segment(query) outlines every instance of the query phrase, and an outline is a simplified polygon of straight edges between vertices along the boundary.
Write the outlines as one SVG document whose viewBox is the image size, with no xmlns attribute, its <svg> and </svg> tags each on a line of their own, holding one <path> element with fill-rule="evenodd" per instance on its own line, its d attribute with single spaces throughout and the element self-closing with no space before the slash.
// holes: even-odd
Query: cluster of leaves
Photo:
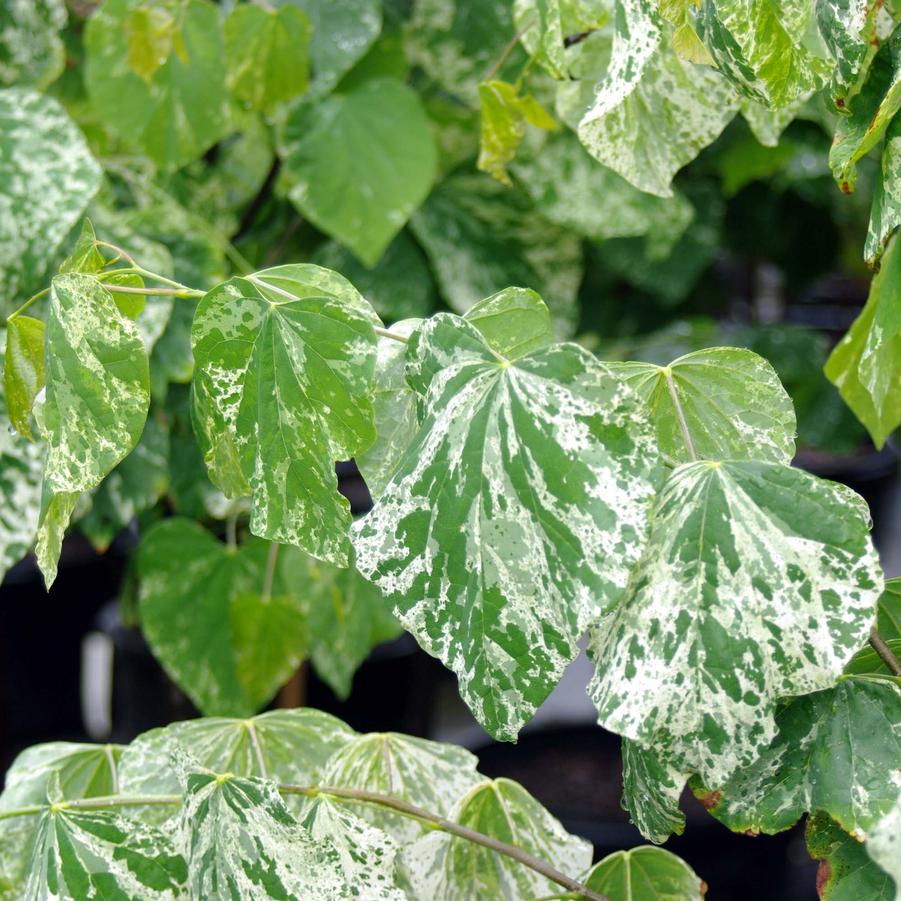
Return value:
<svg viewBox="0 0 901 901">
<path fill-rule="evenodd" d="M 151 899 L 365 899 L 369 901 L 558 897 L 612 901 L 702 901 L 705 885 L 689 866 L 668 851 L 646 846 L 615 853 L 593 865 L 591 844 L 571 834 L 519 784 L 506 779 L 489 780 L 477 772 L 477 758 L 461 748 L 399 734 L 358 734 L 338 719 L 313 709 L 271 712 L 249 719 L 210 718 L 179 723 L 143 734 L 127 746 L 56 743 L 34 746 L 21 754 L 10 769 L 0 803 L 0 899 L 80 899 L 91 896 Z"/>
</svg>

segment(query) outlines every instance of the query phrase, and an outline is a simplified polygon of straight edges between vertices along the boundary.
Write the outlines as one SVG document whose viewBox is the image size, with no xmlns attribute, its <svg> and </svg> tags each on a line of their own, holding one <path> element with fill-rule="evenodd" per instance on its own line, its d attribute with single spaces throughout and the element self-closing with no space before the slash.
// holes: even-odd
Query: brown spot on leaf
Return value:
<svg viewBox="0 0 901 901">
<path fill-rule="evenodd" d="M 709 811 L 715 808 L 722 798 L 722 792 L 719 790 L 714 790 L 696 796 L 704 808 Z"/>
<path fill-rule="evenodd" d="M 850 194 L 851 190 L 849 182 L 843 179 L 840 186 L 842 192 L 846 194 Z"/>
<path fill-rule="evenodd" d="M 841 109 L 845 107 L 846 103 L 844 97 L 837 97 L 835 101 L 836 106 Z"/>
<path fill-rule="evenodd" d="M 831 868 L 829 864 L 826 860 L 822 860 L 818 866 L 815 883 L 817 892 L 820 898 L 824 898 L 826 888 L 831 876 Z"/>
<path fill-rule="evenodd" d="M 708 888 L 706 881 L 700 880 L 699 892 L 702 896 L 706 895 Z"/>
</svg>

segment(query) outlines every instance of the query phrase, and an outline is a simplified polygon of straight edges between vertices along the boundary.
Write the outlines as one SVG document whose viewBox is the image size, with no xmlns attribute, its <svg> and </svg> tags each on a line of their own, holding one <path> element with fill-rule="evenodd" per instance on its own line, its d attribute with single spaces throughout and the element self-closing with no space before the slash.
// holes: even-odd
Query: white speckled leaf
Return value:
<svg viewBox="0 0 901 901">
<path fill-rule="evenodd" d="M 435 813 L 447 815 L 456 801 L 483 778 L 476 771 L 477 759 L 464 748 L 396 733 L 374 733 L 359 736 L 346 744 L 329 760 L 322 777 L 322 784 L 361 789 L 395 796 Z M 401 844 L 407 844 L 423 834 L 423 827 L 415 820 L 371 805 L 355 808 L 359 815 L 387 832 Z"/>
<path fill-rule="evenodd" d="M 520 190 L 507 188 L 485 175 L 457 174 L 445 179 L 433 192 L 411 221 L 413 231 L 429 257 L 443 297 L 453 310 L 462 314 L 478 301 L 511 285 L 530 286 L 547 301 L 559 339 L 570 337 L 575 331 L 578 316 L 577 295 L 582 276 L 582 248 L 578 235 L 537 215 L 529 198 Z"/>
<path fill-rule="evenodd" d="M 866 846 L 869 856 L 878 866 L 892 877 L 895 887 L 894 901 L 901 901 L 901 796 L 899 796 L 891 810 L 871 828 Z"/>
<path fill-rule="evenodd" d="M 488 898 L 509 901 L 548 896 L 559 892 L 559 886 L 545 877 L 509 858 L 491 851 L 482 846 L 442 832 L 433 832 L 402 851 L 402 860 L 417 897 L 440 899 L 444 901 L 477 901 Z M 449 817 L 457 823 L 514 845 L 569 874 L 585 872 L 591 864 L 592 848 L 587 841 L 566 832 L 562 825 L 519 784 L 504 778 L 481 782 L 457 802 Z"/>
<path fill-rule="evenodd" d="M 901 118 L 895 116 L 886 131 L 885 140 L 881 154 L 880 168 L 873 190 L 870 217 L 864 251 L 865 260 L 871 268 L 878 267 L 891 238 L 901 224 Z"/>
<path fill-rule="evenodd" d="M 20 434 L 33 441 L 30 419 L 36 397 L 45 385 L 45 325 L 43 321 L 24 315 L 18 315 L 7 320 L 3 375 L 3 384 L 6 412 L 12 427 Z"/>
<path fill-rule="evenodd" d="M 7 315 L 27 298 L 28 293 L 43 289 L 42 278 L 54 253 L 80 216 L 100 185 L 101 169 L 91 154 L 81 133 L 56 100 L 27 90 L 0 90 L 0 298 Z"/>
<path fill-rule="evenodd" d="M 409 445 L 418 428 L 417 397 L 405 381 L 405 344 L 396 340 L 380 336 L 378 340 L 374 378 L 373 403 L 376 438 L 372 445 L 355 459 L 373 499 L 377 498 L 384 490 L 395 467 Z M 421 319 L 406 319 L 392 325 L 389 331 L 407 338 L 421 323 Z"/>
<path fill-rule="evenodd" d="M 812 28 L 815 10 L 815 0 L 704 0 L 698 19 L 699 31 L 718 68 L 742 93 L 773 108 L 784 107 L 822 87 L 832 70 L 832 64 L 809 49 L 810 41 L 805 41 L 805 33 Z"/>
<path fill-rule="evenodd" d="M 834 688 L 792 700 L 776 716 L 778 736 L 753 764 L 736 772 L 725 784 L 708 788 L 693 784 L 694 793 L 707 795 L 706 809 L 733 831 L 775 833 L 791 827 L 806 812 L 825 811 L 847 831 L 863 841 L 872 826 L 890 811 L 901 793 L 901 681 L 884 677 L 844 676 Z"/>
<path fill-rule="evenodd" d="M 294 820 L 277 791 L 275 784 L 267 780 L 201 772 L 188 773 L 180 824 L 181 842 L 187 859 L 189 889 L 193 898 L 238 901 L 273 899 L 299 901 L 338 901 L 347 897 L 337 854 L 332 847 L 314 840 L 307 831 Z"/>
<path fill-rule="evenodd" d="M 774 369 L 763 357 L 745 349 L 725 347 L 715 347 L 687 354 L 665 366 L 637 362 L 609 363 L 611 370 L 625 381 L 641 399 L 646 413 L 655 426 L 658 446 L 663 459 L 674 465 L 695 459 L 722 460 L 756 460 L 790 464 L 795 452 L 796 419 L 793 406 Z"/>
<path fill-rule="evenodd" d="M 269 540 L 295 545 L 321 559 L 346 566 L 348 558 L 349 503 L 337 491 L 334 461 L 347 459 L 371 446 L 375 436 L 371 396 L 376 357 L 375 314 L 349 283 L 336 274 L 309 264 L 267 269 L 246 278 L 233 278 L 209 292 L 198 304 L 191 336 L 194 353 L 194 422 L 212 480 L 230 497 L 252 494 L 251 532 Z"/>
<path fill-rule="evenodd" d="M 646 839 L 659 844 L 664 842 L 672 834 L 682 835 L 685 827 L 685 817 L 680 808 L 680 798 L 689 774 L 669 762 L 664 755 L 623 737 L 622 742 L 623 780 L 623 807 L 629 812 L 631 821 Z"/>
<path fill-rule="evenodd" d="M 59 559 L 65 534 L 76 505 L 82 496 L 80 492 L 63 492 L 50 490 L 44 483 L 41 494 L 41 503 L 34 552 L 38 566 L 44 578 L 45 586 L 49 589 L 55 581 Z"/>
<path fill-rule="evenodd" d="M 495 736 L 511 740 L 546 697 L 578 650 L 576 642 L 590 621 L 624 592 L 630 571 L 643 550 L 658 474 L 656 451 L 644 421 L 636 415 L 632 392 L 580 346 L 565 344 L 541 348 L 511 363 L 498 357 L 472 325 L 456 316 L 440 313 L 423 325 L 408 348 L 408 381 L 425 394 L 423 425 L 372 512 L 354 525 L 358 569 L 382 589 L 403 624 L 430 654 L 438 657 L 459 676 L 461 694 L 479 721 Z"/>
<path fill-rule="evenodd" d="M 618 27 L 610 67 L 593 103 L 579 123 L 578 136 L 591 155 L 643 191 L 663 197 L 672 197 L 671 181 L 676 172 L 716 138 L 733 116 L 739 103 L 726 80 L 713 69 L 684 61 L 669 47 L 661 44 L 657 15 L 650 12 L 648 0 L 622 0 L 628 4 L 628 30 Z"/>
<path fill-rule="evenodd" d="M 628 850 L 614 852 L 596 864 L 584 880 L 587 886 L 615 901 L 703 901 L 707 886 L 685 861 L 674 854 L 659 848 L 641 846 Z"/>
<path fill-rule="evenodd" d="M 384 831 L 372 826 L 355 814 L 349 806 L 333 800 L 328 795 L 318 795 L 304 808 L 298 819 L 315 840 L 332 845 L 337 853 L 349 893 L 347 897 L 370 901 L 404 901 L 407 897 L 395 880 L 395 860 L 398 848 L 394 840 Z"/>
<path fill-rule="evenodd" d="M 106 0 L 88 20 L 85 30 L 84 42 L 86 53 L 85 80 L 94 108 L 104 121 L 127 141 L 137 144 L 162 169 L 175 169 L 193 161 L 223 136 L 229 125 L 222 31 L 219 9 L 207 0 L 185 0 L 179 6 L 177 16 L 177 36 L 170 41 L 166 57 L 148 79 L 133 68 L 129 58 L 129 25 L 132 14 L 143 6 L 143 0 Z"/>
<path fill-rule="evenodd" d="M 269 778 L 278 782 L 302 785 L 320 784 L 326 762 L 357 735 L 353 730 L 337 718 L 317 710 L 301 708 L 293 710 L 275 710 L 246 719 L 212 717 L 179 722 L 143 733 L 123 750 L 119 767 L 120 791 L 129 794 L 168 794 L 181 792 L 181 784 L 169 760 L 173 747 L 180 747 L 202 766 L 218 772 L 230 772 L 240 776 Z"/>
<path fill-rule="evenodd" d="M 117 813 L 106 811 L 89 811 L 50 807 L 42 816 L 38 824 L 24 901 L 82 901 L 89 898 L 125 898 L 143 901 L 173 901 L 185 897 L 184 886 L 187 875 L 186 863 L 167 835 L 151 826 L 136 823 Z"/>
<path fill-rule="evenodd" d="M 0 9 L 0 84 L 45 88 L 62 73 L 65 62 L 65 49 L 59 33 L 66 25 L 67 15 L 64 0 L 5 0 Z"/>
<path fill-rule="evenodd" d="M 864 501 L 848 489 L 784 465 L 758 462 L 702 463 L 685 464 L 673 471 L 658 499 L 648 551 L 632 579 L 629 598 L 594 628 L 589 652 L 598 666 L 589 689 L 603 726 L 667 754 L 674 766 L 698 773 L 706 785 L 718 786 L 740 767 L 749 765 L 776 735 L 775 700 L 830 687 L 868 635 L 882 585 L 878 559 L 869 537 L 869 514 Z"/>
</svg>

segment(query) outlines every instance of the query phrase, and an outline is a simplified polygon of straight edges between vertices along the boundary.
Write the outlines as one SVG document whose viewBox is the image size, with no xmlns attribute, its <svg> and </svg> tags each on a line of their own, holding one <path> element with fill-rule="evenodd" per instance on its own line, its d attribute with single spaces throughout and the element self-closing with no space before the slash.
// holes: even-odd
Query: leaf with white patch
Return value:
<svg viewBox="0 0 901 901">
<path fill-rule="evenodd" d="M 835 384 L 844 400 L 867 429 L 877 448 L 881 448 L 886 439 L 901 422 L 901 250 L 896 238 L 885 252 L 880 270 L 873 278 L 866 306 L 829 357 L 824 368 L 825 375 Z"/>
<path fill-rule="evenodd" d="M 694 793 L 707 795 L 706 808 L 733 831 L 775 833 L 791 827 L 806 812 L 825 811 L 847 831 L 863 841 L 871 827 L 892 809 L 901 794 L 901 774 L 896 766 L 901 758 L 901 680 L 861 676 L 846 676 L 832 689 L 793 699 L 776 714 L 778 736 L 753 764 L 738 771 L 725 783 L 710 789 L 693 783 Z"/>
<path fill-rule="evenodd" d="M 0 8 L 0 85 L 28 86 L 41 90 L 53 82 L 63 71 L 65 64 L 65 49 L 60 33 L 67 23 L 66 4 L 61 0 L 7 0 Z"/>
<path fill-rule="evenodd" d="M 901 796 L 899 796 L 891 810 L 871 828 L 866 846 L 869 856 L 878 866 L 892 877 L 895 885 L 895 894 L 894 901 L 901 901 Z"/>
<path fill-rule="evenodd" d="M 38 824 L 25 893 L 26 901 L 80 901 L 87 898 L 134 898 L 143 901 L 173 901 L 183 897 L 187 871 L 186 863 L 169 837 L 161 831 L 110 811 L 68 809 L 63 805 L 53 805 L 43 814 Z"/>
<path fill-rule="evenodd" d="M 614 852 L 596 864 L 583 881 L 590 888 L 614 901 L 702 901 L 706 892 L 706 885 L 685 861 L 674 854 L 659 848 L 647 846 L 641 846 L 627 850 Z"/>
<path fill-rule="evenodd" d="M 748 350 L 728 347 L 715 347 L 683 355 L 667 366 L 636 362 L 609 363 L 611 370 L 623 379 L 641 399 L 646 413 L 654 425 L 661 455 L 668 463 L 676 465 L 696 459 L 758 460 L 790 464 L 795 452 L 796 419 L 792 402 L 771 365 L 762 357 Z"/>
<path fill-rule="evenodd" d="M 22 315 L 7 320 L 3 383 L 6 406 L 11 425 L 26 438 L 33 439 L 30 421 L 31 412 L 37 395 L 44 388 L 45 378 L 44 351 L 45 325 L 43 321 Z"/>
<path fill-rule="evenodd" d="M 706 785 L 719 786 L 738 768 L 751 764 L 775 738 L 775 700 L 831 687 L 850 657 L 866 641 L 882 584 L 878 560 L 869 536 L 869 513 L 863 500 L 846 488 L 784 465 L 760 462 L 699 463 L 682 465 L 672 472 L 657 501 L 647 553 L 632 578 L 629 597 L 593 630 L 590 652 L 598 667 L 589 689 L 604 727 L 661 751 L 680 769 L 698 773 Z"/>
<path fill-rule="evenodd" d="M 50 259 L 78 219 L 100 185 L 101 171 L 89 150 L 82 134 L 57 100 L 26 90 L 0 90 L 0 295 L 7 313 L 25 299 L 28 292 L 39 290 Z"/>
<path fill-rule="evenodd" d="M 485 898 L 513 900 L 543 897 L 560 892 L 557 884 L 506 856 L 498 854 L 483 846 L 443 832 L 433 832 L 402 850 L 402 861 L 417 897 L 459 901 Z M 549 862 L 564 873 L 583 873 L 591 866 L 592 846 L 583 839 L 568 833 L 556 819 L 520 785 L 507 778 L 483 781 L 458 800 L 449 817 L 456 823 L 513 845 L 538 858 Z"/>
<path fill-rule="evenodd" d="M 338 901 L 347 897 L 337 854 L 331 846 L 314 840 L 307 831 L 294 820 L 277 791 L 275 784 L 267 780 L 193 771 L 187 775 L 184 803 L 180 821 L 181 843 L 187 858 L 189 889 L 192 897 L 225 899 L 237 901 L 292 898 L 298 901 Z"/>
<path fill-rule="evenodd" d="M 425 395 L 422 425 L 373 511 L 354 526 L 358 570 L 380 587 L 400 620 L 426 650 L 458 674 L 462 695 L 479 721 L 495 736 L 511 740 L 543 701 L 578 651 L 577 640 L 590 621 L 618 600 L 643 549 L 659 474 L 655 449 L 644 420 L 636 415 L 633 393 L 581 347 L 568 344 L 543 347 L 512 361 L 499 356 L 471 323 L 450 314 L 439 314 L 420 327 L 408 349 L 408 381 Z"/>
<path fill-rule="evenodd" d="M 194 357 L 194 423 L 212 480 L 230 497 L 252 494 L 250 530 L 257 536 L 299 547 L 316 557 L 344 566 L 348 560 L 347 528 L 351 519 L 348 501 L 338 493 L 333 461 L 348 459 L 370 447 L 375 438 L 371 392 L 376 359 L 375 313 L 349 283 L 335 273 L 310 265 L 291 265 L 264 270 L 246 278 L 233 278 L 207 293 L 197 306 L 192 333 Z"/>
<path fill-rule="evenodd" d="M 476 771 L 477 759 L 464 748 L 391 732 L 360 735 L 347 743 L 329 760 L 322 777 L 322 784 L 360 789 L 396 797 L 440 815 L 447 815 L 456 801 L 483 778 Z M 373 805 L 358 807 L 359 815 L 387 832 L 403 846 L 423 835 L 423 827 L 415 820 Z"/>
<path fill-rule="evenodd" d="M 621 744 L 623 767 L 623 807 L 630 813 L 630 820 L 646 839 L 658 844 L 664 843 L 671 834 L 681 835 L 685 827 L 685 817 L 680 808 L 680 798 L 689 774 L 672 764 L 664 754 L 655 749 L 646 748 L 624 737 Z"/>
</svg>

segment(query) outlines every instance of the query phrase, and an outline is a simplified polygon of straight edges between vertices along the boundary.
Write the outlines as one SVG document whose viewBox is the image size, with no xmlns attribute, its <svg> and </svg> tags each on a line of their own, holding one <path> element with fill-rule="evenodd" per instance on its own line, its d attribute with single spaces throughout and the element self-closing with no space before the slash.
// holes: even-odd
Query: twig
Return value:
<svg viewBox="0 0 901 901">
<path fill-rule="evenodd" d="M 886 665 L 891 673 L 896 676 L 901 676 L 901 664 L 885 640 L 880 636 L 875 627 L 870 630 L 869 643 Z"/>
<path fill-rule="evenodd" d="M 535 21 L 530 21 L 514 35 L 505 47 L 499 57 L 486 73 L 481 81 L 485 82 L 491 81 L 503 65 L 518 43 L 527 31 L 533 27 Z"/>
</svg>

